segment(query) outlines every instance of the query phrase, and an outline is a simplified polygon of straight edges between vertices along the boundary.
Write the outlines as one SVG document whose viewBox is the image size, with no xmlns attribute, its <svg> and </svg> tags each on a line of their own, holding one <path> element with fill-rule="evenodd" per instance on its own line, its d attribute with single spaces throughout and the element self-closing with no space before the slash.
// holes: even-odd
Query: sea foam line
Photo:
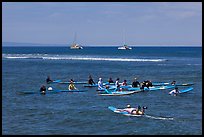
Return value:
<svg viewBox="0 0 204 137">
<path fill-rule="evenodd" d="M 4 58 L 13 59 L 37 59 L 54 60 L 79 60 L 96 61 L 115 61 L 119 62 L 117 61 L 126 62 L 157 62 L 168 61 L 165 59 L 146 59 L 138 58 L 140 59 L 129 58 L 125 58 L 109 57 L 97 57 L 93 56 L 93 57 L 90 56 L 86 57 L 88 56 L 83 57 L 77 56 L 72 56 L 56 55 L 39 54 L 2 54 L 3 59 Z"/>
<path fill-rule="evenodd" d="M 91 58 L 91 57 L 89 58 L 85 57 L 87 58 L 75 57 L 43 57 L 43 59 L 58 60 L 84 60 L 99 61 L 116 61 L 131 62 L 144 62 L 148 61 L 150 62 L 154 62 L 167 61 L 164 59 L 139 59 L 123 58 Z"/>
</svg>

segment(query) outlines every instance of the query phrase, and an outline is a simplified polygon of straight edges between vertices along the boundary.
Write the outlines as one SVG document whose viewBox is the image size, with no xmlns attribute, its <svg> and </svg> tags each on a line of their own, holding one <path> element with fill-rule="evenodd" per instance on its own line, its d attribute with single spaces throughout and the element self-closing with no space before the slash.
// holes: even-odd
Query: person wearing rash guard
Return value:
<svg viewBox="0 0 204 137">
<path fill-rule="evenodd" d="M 102 78 L 99 78 L 98 85 L 98 90 L 99 90 L 103 89 L 103 85 Z"/>
<path fill-rule="evenodd" d="M 125 86 L 129 85 L 127 84 L 127 80 L 123 80 L 125 81 L 121 84 L 124 86 Z"/>
<path fill-rule="evenodd" d="M 136 77 L 132 83 L 132 87 L 140 87 L 140 85 L 139 80 L 138 82 Z"/>
<path fill-rule="evenodd" d="M 77 89 L 74 84 L 72 79 L 71 78 L 70 83 L 68 87 L 69 90 L 77 90 Z"/>
<path fill-rule="evenodd" d="M 174 87 L 176 88 L 168 93 L 170 94 L 177 95 L 179 92 L 178 87 Z"/>
<path fill-rule="evenodd" d="M 117 78 L 115 84 L 115 85 L 117 89 L 116 91 L 120 91 L 121 89 L 120 90 L 119 78 Z"/>
</svg>

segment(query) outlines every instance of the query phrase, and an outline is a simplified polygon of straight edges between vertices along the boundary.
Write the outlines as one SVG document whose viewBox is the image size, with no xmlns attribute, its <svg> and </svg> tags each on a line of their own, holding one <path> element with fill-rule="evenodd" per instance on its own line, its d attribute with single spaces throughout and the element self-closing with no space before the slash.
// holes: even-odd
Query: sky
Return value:
<svg viewBox="0 0 204 137">
<path fill-rule="evenodd" d="M 161 45 L 168 46 L 172 45 L 201 46 L 202 44 L 202 2 L 2 2 L 2 42 L 38 43 L 45 44 L 71 44 L 74 40 L 74 36 L 76 33 L 76 42 L 82 45 L 88 46 L 91 45 L 123 45 L 124 43 L 135 46 L 140 45 L 140 46 L 151 45 Z"/>
</svg>

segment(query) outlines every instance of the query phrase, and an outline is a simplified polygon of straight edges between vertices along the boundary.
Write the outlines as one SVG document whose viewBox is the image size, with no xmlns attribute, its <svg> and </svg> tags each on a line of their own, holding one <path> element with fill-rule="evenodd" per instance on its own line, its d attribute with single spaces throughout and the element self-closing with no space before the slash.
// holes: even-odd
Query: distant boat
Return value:
<svg viewBox="0 0 204 137">
<path fill-rule="evenodd" d="M 120 50 L 131 50 L 133 48 L 126 46 L 128 45 L 124 45 L 120 47 L 117 48 Z"/>
<path fill-rule="evenodd" d="M 81 45 L 74 43 L 70 46 L 70 49 L 83 49 L 83 47 Z"/>
<path fill-rule="evenodd" d="M 76 32 L 75 34 L 74 41 L 72 45 L 71 43 L 70 49 L 83 49 L 83 47 L 79 44 L 76 43 Z"/>
<path fill-rule="evenodd" d="M 120 50 L 131 50 L 133 48 L 129 47 L 126 43 L 125 45 L 125 39 L 123 34 L 123 44 L 124 42 L 123 46 L 117 48 Z"/>
</svg>

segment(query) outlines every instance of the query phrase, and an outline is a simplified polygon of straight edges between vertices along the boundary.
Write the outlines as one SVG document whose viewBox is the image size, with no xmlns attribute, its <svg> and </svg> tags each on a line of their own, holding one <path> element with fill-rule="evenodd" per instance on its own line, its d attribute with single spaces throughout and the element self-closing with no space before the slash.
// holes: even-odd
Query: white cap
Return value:
<svg viewBox="0 0 204 137">
<path fill-rule="evenodd" d="M 132 107 L 128 104 L 127 107 L 128 108 Z"/>
<path fill-rule="evenodd" d="M 49 87 L 48 90 L 53 90 L 52 87 Z"/>
<path fill-rule="evenodd" d="M 101 79 L 103 78 L 99 78 L 99 81 L 103 80 Z"/>
</svg>

